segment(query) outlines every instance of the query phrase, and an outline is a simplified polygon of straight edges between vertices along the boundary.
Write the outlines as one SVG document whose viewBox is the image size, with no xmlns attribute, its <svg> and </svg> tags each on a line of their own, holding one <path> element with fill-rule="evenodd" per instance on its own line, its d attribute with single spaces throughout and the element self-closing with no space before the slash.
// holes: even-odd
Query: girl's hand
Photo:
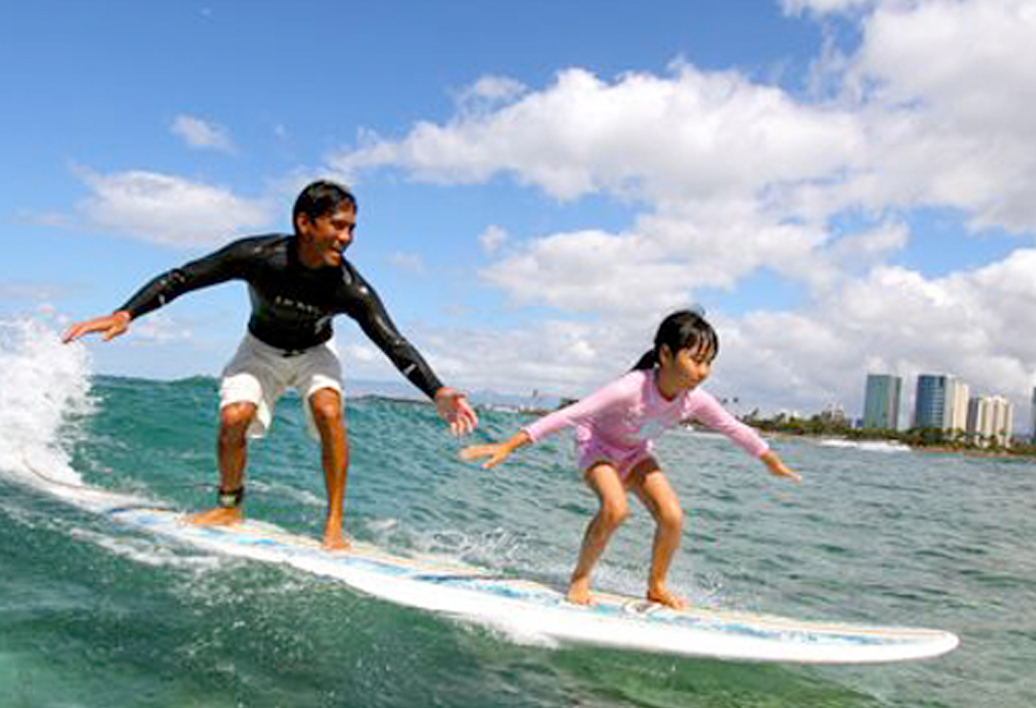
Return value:
<svg viewBox="0 0 1036 708">
<path fill-rule="evenodd" d="M 764 454 L 760 458 L 766 465 L 770 473 L 775 476 L 789 479 L 796 482 L 801 482 L 801 476 L 787 467 L 776 453 L 771 450 Z"/>
<path fill-rule="evenodd" d="M 510 456 L 513 451 L 506 443 L 491 443 L 493 444 L 474 445 L 468 446 L 462 449 L 460 453 L 461 460 L 472 461 L 488 458 L 488 460 L 481 465 L 485 469 L 491 469 L 505 460 Z"/>
<path fill-rule="evenodd" d="M 525 431 L 520 431 L 506 442 L 467 446 L 461 450 L 460 457 L 466 461 L 471 461 L 488 458 L 482 466 L 485 469 L 491 469 L 505 460 L 517 449 L 531 442 Z"/>
</svg>

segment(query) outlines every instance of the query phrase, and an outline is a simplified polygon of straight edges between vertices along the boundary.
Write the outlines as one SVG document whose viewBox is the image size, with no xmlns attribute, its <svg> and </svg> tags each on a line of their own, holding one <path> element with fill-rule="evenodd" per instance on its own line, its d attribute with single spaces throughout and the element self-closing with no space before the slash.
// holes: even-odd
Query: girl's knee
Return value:
<svg viewBox="0 0 1036 708">
<path fill-rule="evenodd" d="M 659 505 L 656 516 L 656 520 L 659 526 L 671 530 L 681 530 L 684 516 L 679 503 L 667 503 Z"/>
<path fill-rule="evenodd" d="M 603 522 L 612 528 L 620 526 L 628 518 L 630 511 L 624 498 L 620 500 L 608 501 L 601 505 L 600 514 Z"/>
</svg>

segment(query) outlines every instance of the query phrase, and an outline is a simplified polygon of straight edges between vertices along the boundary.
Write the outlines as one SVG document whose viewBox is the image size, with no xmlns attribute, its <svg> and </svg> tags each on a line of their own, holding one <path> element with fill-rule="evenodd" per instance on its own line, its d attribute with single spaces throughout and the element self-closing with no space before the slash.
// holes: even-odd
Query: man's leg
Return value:
<svg viewBox="0 0 1036 708">
<path fill-rule="evenodd" d="M 314 423 L 321 438 L 322 458 L 328 502 L 324 533 L 324 547 L 331 549 L 349 549 L 349 544 L 343 534 L 343 512 L 349 457 L 348 442 L 342 409 L 342 401 L 340 393 L 332 388 L 323 388 L 314 392 L 309 399 Z"/>
<path fill-rule="evenodd" d="M 218 460 L 220 472 L 220 493 L 232 493 L 243 488 L 244 471 L 247 459 L 247 431 L 257 412 L 256 404 L 248 402 L 237 402 L 223 407 L 220 411 L 220 425 L 217 448 Z M 201 525 L 219 525 L 239 522 L 244 517 L 240 506 L 226 507 L 221 506 L 189 517 L 190 522 Z"/>
</svg>

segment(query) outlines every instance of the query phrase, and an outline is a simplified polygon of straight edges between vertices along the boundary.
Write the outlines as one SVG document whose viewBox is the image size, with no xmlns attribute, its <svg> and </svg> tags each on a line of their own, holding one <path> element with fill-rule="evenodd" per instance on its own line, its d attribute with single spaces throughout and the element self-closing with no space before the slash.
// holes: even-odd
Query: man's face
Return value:
<svg viewBox="0 0 1036 708">
<path fill-rule="evenodd" d="M 299 237 L 300 258 L 306 266 L 315 267 L 340 266 L 343 259 L 342 253 L 352 241 L 356 223 L 356 212 L 347 206 L 341 206 L 334 212 L 320 216 L 311 220 L 305 213 L 298 216 L 296 226 Z"/>
</svg>

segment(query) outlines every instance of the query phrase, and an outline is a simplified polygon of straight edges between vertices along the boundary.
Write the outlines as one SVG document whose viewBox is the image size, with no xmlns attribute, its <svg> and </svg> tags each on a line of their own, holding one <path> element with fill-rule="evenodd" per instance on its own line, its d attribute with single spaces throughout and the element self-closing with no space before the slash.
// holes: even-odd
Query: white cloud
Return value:
<svg viewBox="0 0 1036 708">
<path fill-rule="evenodd" d="M 233 153 L 235 148 L 228 131 L 223 127 L 196 117 L 187 115 L 179 115 L 174 120 L 171 126 L 171 131 L 183 140 L 191 148 L 216 150 L 222 152 Z"/>
<path fill-rule="evenodd" d="M 482 271 L 482 278 L 506 291 L 519 304 L 547 304 L 562 310 L 653 315 L 668 309 L 685 306 L 696 300 L 695 292 L 703 288 L 733 289 L 741 278 L 764 266 L 798 280 L 825 287 L 836 277 L 831 265 L 836 259 L 821 249 L 828 236 L 824 230 L 804 225 L 773 223 L 746 201 L 705 204 L 692 215 L 675 210 L 667 214 L 649 214 L 639 218 L 631 231 L 616 234 L 595 230 L 554 234 L 525 242 Z"/>
<path fill-rule="evenodd" d="M 380 352 L 371 346 L 363 345 L 347 345 L 343 352 L 345 357 L 361 364 L 370 364 L 380 361 L 379 357 L 383 358 Z"/>
<path fill-rule="evenodd" d="M 93 193 L 78 205 L 79 213 L 94 228 L 107 230 L 162 244 L 180 246 L 211 245 L 223 242 L 229 235 L 266 226 L 272 221 L 272 206 L 264 201 L 240 198 L 225 188 L 192 182 L 179 177 L 144 171 L 130 171 L 104 175 L 87 169 L 78 169 L 78 175 Z"/>
<path fill-rule="evenodd" d="M 484 252 L 491 255 L 499 251 L 508 240 L 508 235 L 505 229 L 495 225 L 490 225 L 479 235 L 478 240 L 480 245 Z"/>
<path fill-rule="evenodd" d="M 679 63 L 668 77 L 627 73 L 610 84 L 578 68 L 560 73 L 554 84 L 541 92 L 525 92 L 496 110 L 473 114 L 462 112 L 444 126 L 422 123 L 397 143 L 370 136 L 359 149 L 332 156 L 333 169 L 347 173 L 379 165 L 397 165 L 435 182 L 479 182 L 505 171 L 561 200 L 601 191 L 649 205 L 630 231 L 614 235 L 597 230 L 544 235 L 511 252 L 483 274 L 522 303 L 538 302 L 569 310 L 636 309 L 648 311 L 689 302 L 691 289 L 703 286 L 730 287 L 761 264 L 816 279 L 820 271 L 808 268 L 811 250 L 825 241 L 825 234 L 813 226 L 796 226 L 775 210 L 778 186 L 818 180 L 855 162 L 864 142 L 862 128 L 851 115 L 835 109 L 799 105 L 778 88 L 754 85 L 735 72 L 709 74 Z M 489 230 L 481 242 L 486 250 L 498 248 L 499 232 Z"/>
<path fill-rule="evenodd" d="M 512 100 L 524 93 L 527 88 L 521 83 L 506 76 L 482 76 L 475 83 L 461 90 L 457 96 L 457 103 L 460 110 L 469 113 L 489 110 L 498 105 Z"/>
<path fill-rule="evenodd" d="M 794 15 L 809 11 L 821 14 L 841 13 L 874 5 L 879 0 L 781 0 L 781 6 L 786 13 Z"/>
<path fill-rule="evenodd" d="M 754 85 L 737 73 L 706 73 L 681 63 L 668 78 L 632 72 L 608 84 L 581 68 L 560 72 L 554 85 L 490 112 L 459 115 L 443 126 L 420 122 L 405 139 L 395 142 L 370 136 L 359 149 L 331 156 L 332 167 L 345 173 L 384 164 L 407 168 L 423 179 L 441 183 L 477 183 L 501 172 L 513 174 L 521 183 L 534 184 L 557 199 L 572 199 L 599 191 L 663 202 L 751 192 L 774 183 L 820 178 L 850 162 L 862 144 L 859 126 L 845 113 L 799 105 L 777 88 Z"/>
<path fill-rule="evenodd" d="M 401 252 L 397 251 L 392 253 L 389 257 L 390 264 L 399 269 L 414 274 L 423 274 L 427 270 L 423 259 L 419 254 L 410 252 Z"/>
<path fill-rule="evenodd" d="M 189 342 L 194 339 L 194 333 L 192 328 L 182 323 L 175 317 L 163 312 L 153 312 L 147 317 L 134 322 L 125 338 L 127 344 L 133 346 L 147 346 Z"/>
<path fill-rule="evenodd" d="M 687 301 L 686 288 L 680 287 L 679 266 L 656 261 L 644 239 L 634 234 L 614 235 L 595 230 L 555 235 L 534 241 L 527 248 L 484 270 L 483 278 L 509 292 L 519 303 L 552 305 L 561 309 L 583 311 L 642 309 L 662 307 Z"/>
<path fill-rule="evenodd" d="M 931 0 L 924 2 L 886 2 L 864 21 L 864 40 L 848 71 L 847 88 L 862 97 L 860 112 L 867 120 L 870 148 L 866 168 L 849 178 L 840 198 L 871 206 L 945 205 L 967 211 L 975 229 L 998 225 L 1018 231 L 1032 231 L 1036 226 L 1036 142 L 1029 125 L 1032 106 L 1036 103 L 1036 6 L 1029 0 L 973 0 L 966 2 Z"/>
<path fill-rule="evenodd" d="M 69 292 L 71 288 L 66 284 L 23 281 L 0 281 L 0 300 L 25 300 L 33 302 L 38 302 L 54 300 Z"/>
</svg>

